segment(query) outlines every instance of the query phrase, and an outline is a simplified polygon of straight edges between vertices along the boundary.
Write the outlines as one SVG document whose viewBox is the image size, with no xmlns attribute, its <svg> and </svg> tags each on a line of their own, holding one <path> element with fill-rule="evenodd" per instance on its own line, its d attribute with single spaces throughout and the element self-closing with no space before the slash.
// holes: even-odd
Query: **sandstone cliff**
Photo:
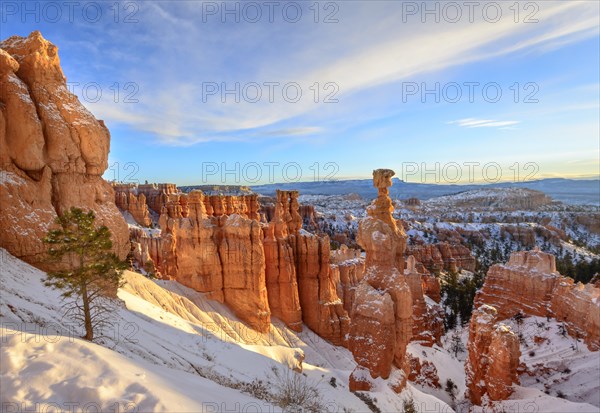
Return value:
<svg viewBox="0 0 600 413">
<path fill-rule="evenodd" d="M 159 197 L 167 196 L 166 203 L 162 206 L 159 220 L 160 236 L 150 231 L 132 231 L 132 239 L 134 248 L 145 261 L 141 263 L 145 268 L 150 263 L 162 277 L 175 279 L 181 283 L 198 291 L 208 293 L 210 298 L 226 303 L 243 320 L 256 330 L 264 332 L 269 330 L 270 318 L 265 275 L 265 254 L 263 246 L 263 232 L 259 223 L 245 216 L 234 213 L 227 216 L 226 212 L 237 210 L 224 208 L 218 216 L 207 213 L 206 205 L 234 205 L 226 202 L 207 202 L 203 193 L 199 191 L 193 191 L 188 194 L 168 194 L 164 190 Z M 242 201 L 237 205 L 248 205 Z M 224 200 L 225 196 L 217 199 Z"/>
<path fill-rule="evenodd" d="M 412 255 L 430 271 L 437 271 L 444 270 L 456 272 L 461 269 L 474 272 L 476 263 L 475 257 L 471 255 L 471 251 L 467 247 L 455 243 L 441 242 L 436 244 L 416 245 L 411 245 L 407 247 L 407 255 Z"/>
<path fill-rule="evenodd" d="M 299 297 L 295 255 L 295 237 L 298 227 L 298 216 L 290 210 L 293 197 L 297 197 L 297 192 L 277 191 L 277 200 L 272 219 L 265 231 L 265 236 L 263 241 L 265 254 L 267 291 L 272 314 L 282 320 L 292 329 L 296 331 L 302 331 L 302 311 Z"/>
<path fill-rule="evenodd" d="M 481 405 L 483 398 L 486 394 L 491 401 L 506 400 L 513 392 L 512 384 L 519 383 L 517 369 L 519 364 L 520 348 L 518 337 L 505 325 L 498 323 L 498 314 L 495 308 L 487 305 L 483 305 L 473 312 L 469 328 L 468 357 L 466 361 L 467 389 L 467 395 L 474 404 Z"/>
<path fill-rule="evenodd" d="M 66 79 L 60 66 L 57 47 L 42 37 L 36 30 L 26 38 L 14 36 L 0 42 L 0 203 L 2 210 L 0 216 L 0 246 L 6 248 L 13 255 L 41 268 L 48 268 L 44 246 L 41 240 L 58 215 L 73 206 L 95 211 L 97 224 L 108 226 L 111 231 L 115 252 L 123 259 L 129 250 L 127 225 L 115 206 L 112 187 L 100 177 L 106 169 L 110 144 L 110 134 L 103 122 L 96 119 L 67 88 Z"/>
<path fill-rule="evenodd" d="M 150 211 L 160 210 L 159 230 L 143 230 L 133 227 L 131 233 L 134 256 L 141 267 L 163 278 L 173 278 L 181 283 L 229 305 L 241 319 L 257 330 L 268 331 L 271 314 L 279 318 L 291 329 L 301 331 L 303 323 L 334 344 L 345 345 L 349 324 L 348 314 L 338 293 L 350 296 L 360 274 L 361 260 L 342 260 L 330 264 L 329 239 L 302 231 L 302 218 L 299 213 L 298 191 L 277 191 L 277 201 L 269 224 L 259 223 L 257 196 L 253 194 L 237 195 L 205 195 L 200 191 L 193 191 L 187 194 L 179 193 L 174 186 L 162 184 L 138 186 L 117 186 L 117 199 L 124 198 L 130 202 L 117 201 L 119 205 L 134 216 L 131 206 L 139 209 L 140 200 L 145 198 Z M 132 194 L 136 194 L 136 202 L 131 202 Z"/>
<path fill-rule="evenodd" d="M 591 350 L 600 350 L 600 288 L 592 284 L 575 284 L 572 279 L 561 276 L 556 270 L 554 255 L 535 250 L 518 252 L 512 254 L 508 263 L 491 266 L 484 284 L 475 299 L 475 306 L 489 304 L 497 308 L 499 319 L 509 318 L 520 312 L 526 315 L 554 317 L 565 323 L 569 333 L 583 339 Z"/>
<path fill-rule="evenodd" d="M 418 341 L 425 345 L 430 346 L 437 344 L 441 346 L 441 337 L 444 333 L 443 316 L 443 310 L 440 305 L 432 304 L 428 305 L 424 287 L 426 282 L 424 279 L 427 275 L 419 273 L 416 268 L 416 261 L 413 256 L 409 256 L 406 261 L 407 267 L 404 272 L 406 281 L 411 292 L 413 306 L 412 327 L 412 341 Z"/>
</svg>

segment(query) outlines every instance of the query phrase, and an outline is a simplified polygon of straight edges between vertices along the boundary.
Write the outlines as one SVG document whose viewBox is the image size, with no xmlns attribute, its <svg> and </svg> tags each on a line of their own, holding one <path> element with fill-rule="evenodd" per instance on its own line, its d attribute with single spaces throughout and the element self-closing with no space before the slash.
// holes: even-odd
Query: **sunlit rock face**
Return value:
<svg viewBox="0 0 600 413">
<path fill-rule="evenodd" d="M 240 318 L 259 331 L 267 331 L 272 317 L 280 318 L 291 330 L 302 331 L 303 324 L 334 344 L 351 347 L 355 353 L 372 354 L 372 359 L 363 365 L 372 377 L 389 377 L 393 367 L 406 368 L 405 357 L 406 347 L 413 334 L 413 299 L 416 304 L 417 327 L 414 338 L 429 346 L 438 342 L 443 330 L 440 316 L 431 302 L 440 301 L 439 281 L 412 259 L 411 269 L 405 274 L 404 252 L 406 240 L 402 225 L 398 225 L 392 217 L 393 208 L 385 184 L 391 183 L 390 171 L 374 173 L 380 194 L 369 209 L 369 216 L 360 224 L 359 239 L 367 254 L 344 247 L 331 252 L 329 237 L 310 233 L 303 229 L 297 191 L 277 191 L 276 201 L 267 214 L 257 209 L 256 195 L 206 195 L 199 190 L 181 194 L 173 185 L 116 186 L 118 204 L 138 224 L 144 226 L 146 213 L 139 201 L 145 199 L 150 216 L 159 216 L 156 228 L 141 229 L 134 225 L 131 232 L 134 256 L 138 263 L 160 277 L 174 279 L 198 291 L 209 293 L 210 297 L 228 304 Z M 363 351 L 371 343 L 360 338 L 371 336 L 376 330 L 374 326 L 385 325 L 389 314 L 394 315 L 391 329 L 381 344 L 393 361 L 379 363 L 374 348 Z M 382 306 L 383 319 L 364 308 Z M 398 390 L 403 387 L 404 380 L 395 380 L 393 387 Z M 260 222 L 261 217 L 269 216 L 269 222 Z M 426 294 L 431 294 L 432 301 L 426 303 Z M 383 300 L 378 300 L 373 294 L 380 294 Z M 354 323 L 350 320 L 356 308 Z"/>
<path fill-rule="evenodd" d="M 574 283 L 572 279 L 561 276 L 556 270 L 555 257 L 537 249 L 512 253 L 508 263 L 494 265 L 489 270 L 483 287 L 477 295 L 475 301 L 476 306 L 487 304 L 496 307 L 500 320 L 512 317 L 520 312 L 524 314 L 555 318 L 563 322 L 570 334 L 583 340 L 591 350 L 600 350 L 600 287 L 591 283 L 586 285 Z"/>
<path fill-rule="evenodd" d="M 267 289 L 272 315 L 278 317 L 292 329 L 296 331 L 302 331 L 302 310 L 300 304 L 296 267 L 295 252 L 295 237 L 301 225 L 299 215 L 291 205 L 297 203 L 298 192 L 294 191 L 278 191 L 274 214 L 269 224 L 265 229 L 265 236 L 263 242 L 265 252 Z"/>
<path fill-rule="evenodd" d="M 498 323 L 498 313 L 495 308 L 487 305 L 483 305 L 473 312 L 469 328 L 468 357 L 465 364 L 467 377 L 467 395 L 474 404 L 481 405 L 483 397 L 487 395 L 490 400 L 494 401 L 507 399 L 513 392 L 513 384 L 519 383 L 517 369 L 519 365 L 520 349 L 519 339 L 508 326 Z"/>
<path fill-rule="evenodd" d="M 112 187 L 100 177 L 107 168 L 110 134 L 102 121 L 95 118 L 67 88 L 66 79 L 61 68 L 57 47 L 42 37 L 36 30 L 27 37 L 12 36 L 0 43 L 0 206 L 0 245 L 15 256 L 43 269 L 49 268 L 42 239 L 57 216 L 73 206 L 95 211 L 97 224 L 108 226 L 111 231 L 114 251 L 123 259 L 129 250 L 127 225 L 115 205 Z"/>
<path fill-rule="evenodd" d="M 134 256 L 139 265 L 163 278 L 172 278 L 198 291 L 209 293 L 210 297 L 228 304 L 240 318 L 259 331 L 268 331 L 272 316 L 279 318 L 291 329 L 301 332 L 303 323 L 327 340 L 339 345 L 346 345 L 349 326 L 348 314 L 338 293 L 343 294 L 355 285 L 361 273 L 353 268 L 364 266 L 364 261 L 355 259 L 352 263 L 342 259 L 335 263 L 330 262 L 329 239 L 302 230 L 302 218 L 299 213 L 298 191 L 278 191 L 276 204 L 269 223 L 261 223 L 256 195 L 205 195 L 200 191 L 193 191 L 187 194 L 179 193 L 173 184 L 139 185 L 116 185 L 116 198 L 123 211 L 129 213 L 138 224 L 145 223 L 143 209 L 139 204 L 144 198 L 151 215 L 160 212 L 157 229 L 142 230 L 132 226 L 131 234 Z"/>
<path fill-rule="evenodd" d="M 406 247 L 406 236 L 401 225 L 397 225 L 392 216 L 393 208 L 388 189 L 394 172 L 386 169 L 373 171 L 373 182 L 378 191 L 378 197 L 368 208 L 368 216 L 359 222 L 358 243 L 366 252 L 366 264 L 365 274 L 357 289 L 352 309 L 349 339 L 349 346 L 358 365 L 350 378 L 350 390 L 370 390 L 372 385 L 371 380 L 380 377 L 385 379 L 389 378 L 393 367 L 401 368 L 405 367 L 406 347 L 412 337 L 412 320 L 413 310 L 412 294 L 404 276 L 404 251 Z M 405 375 L 402 381 L 391 384 L 395 391 L 399 391 L 403 388 L 406 380 Z"/>
</svg>

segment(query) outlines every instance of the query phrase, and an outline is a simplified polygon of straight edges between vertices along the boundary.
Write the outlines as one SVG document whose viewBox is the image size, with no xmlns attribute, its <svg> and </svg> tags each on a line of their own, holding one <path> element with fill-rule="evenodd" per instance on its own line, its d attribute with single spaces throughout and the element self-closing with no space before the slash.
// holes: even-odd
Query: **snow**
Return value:
<svg viewBox="0 0 600 413">
<path fill-rule="evenodd" d="M 585 403 L 595 406 L 597 412 L 600 407 L 600 358 L 598 352 L 591 352 L 584 343 L 561 333 L 561 325 L 554 319 L 548 320 L 542 317 L 526 317 L 521 325 L 517 325 L 514 320 L 504 320 L 516 334 L 521 334 L 521 361 L 527 366 L 528 370 L 538 372 L 539 380 L 527 374 L 521 374 L 521 385 L 526 388 L 535 389 L 541 392 L 547 391 L 550 396 L 556 396 L 562 393 L 570 402 Z M 534 342 L 537 336 L 538 343 Z"/>
<path fill-rule="evenodd" d="M 25 180 L 14 173 L 8 171 L 0 170 L 0 185 L 5 185 L 3 186 L 10 185 L 17 186 L 21 185 L 26 184 Z"/>
<path fill-rule="evenodd" d="M 148 237 L 152 238 L 156 238 L 160 237 L 161 233 L 161 229 L 156 227 L 154 228 L 150 228 L 144 227 L 138 224 L 133 217 L 128 211 L 120 211 L 125 220 L 128 225 L 129 229 L 135 228 L 145 232 Z"/>
<path fill-rule="evenodd" d="M 1 365 L 2 405 L 4 409 L 13 406 L 19 409 L 23 406 L 35 407 L 35 411 L 46 411 L 52 407 L 70 411 L 74 405 L 78 409 L 106 411 L 130 411 L 153 412 L 162 411 L 195 412 L 205 411 L 211 406 L 225 404 L 232 407 L 234 402 L 243 405 L 266 405 L 262 401 L 221 386 L 197 375 L 171 369 L 141 360 L 133 360 L 107 348 L 72 337 L 45 337 L 41 339 L 39 335 L 3 328 L 1 338 L 3 345 L 0 351 Z M 280 411 L 267 403 L 268 411 Z"/>
<path fill-rule="evenodd" d="M 122 304 L 115 304 L 110 324 L 96 344 L 80 340 L 81 328 L 61 312 L 64 305 L 57 291 L 45 288 L 42 281 L 46 274 L 0 250 L 0 311 L 1 339 L 0 360 L 0 402 L 36 407 L 40 412 L 58 406 L 66 411 L 69 403 L 88 404 L 106 410 L 132 411 L 134 407 L 139 411 L 218 411 L 215 406 L 232 411 L 279 411 L 257 388 L 267 392 L 275 390 L 274 371 L 294 373 L 301 368 L 308 383 L 319 391 L 325 411 L 369 411 L 365 403 L 348 390 L 348 378 L 357 365 L 348 349 L 334 346 L 305 327 L 302 333 L 294 333 L 274 317 L 271 331 L 263 334 L 251 330 L 225 306 L 174 281 L 159 280 L 153 281 L 133 272 L 125 272 L 126 285 L 117 293 Z M 511 319 L 503 322 L 523 338 L 521 361 L 540 378 L 523 373 L 511 399 L 493 404 L 496 411 L 573 412 L 597 412 L 600 405 L 600 371 L 597 352 L 590 352 L 584 344 L 561 334 L 557 321 L 528 316 L 519 327 Z M 441 339 L 445 347 L 429 347 L 410 342 L 407 351 L 412 355 L 435 365 L 442 389 L 410 382 L 401 394 L 394 393 L 388 383 L 401 379 L 402 371 L 394 369 L 389 380 L 377 379 L 371 397 L 383 412 L 402 411 L 402 401 L 411 397 L 420 411 L 452 412 L 452 406 L 459 411 L 486 412 L 491 410 L 469 405 L 465 400 L 465 351 L 459 352 L 456 358 L 449 350 L 452 330 Z M 449 379 L 457 385 L 454 402 L 444 388 Z M 468 329 L 464 328 L 459 334 L 464 345 L 467 341 Z M 534 337 L 542 337 L 543 343 L 535 343 Z"/>
<path fill-rule="evenodd" d="M 134 403 L 138 411 L 209 411 L 216 404 L 232 411 L 243 411 L 244 407 L 259 406 L 259 411 L 280 411 L 277 407 L 266 401 L 263 393 L 248 390 L 254 386 L 270 392 L 275 390 L 273 369 L 284 372 L 299 368 L 303 356 L 302 369 L 308 383 L 319 391 L 325 411 L 368 411 L 367 405 L 348 390 L 348 379 L 356 364 L 348 349 L 332 345 L 305 327 L 302 333 L 294 333 L 275 318 L 270 333 L 260 334 L 246 327 L 227 307 L 173 281 L 152 281 L 134 272 L 125 272 L 127 284 L 117 293 L 123 304 L 115 305 L 110 324 L 96 345 L 77 338 L 82 332 L 62 311 L 63 306 L 58 291 L 47 289 L 42 282 L 45 274 L 0 249 L 2 264 L 0 268 L 0 322 L 2 326 L 2 361 L 0 402 L 36 404 L 94 403 L 108 411 L 120 402 L 121 411 L 127 411 L 123 404 Z M 372 395 L 381 411 L 401 411 L 403 399 L 412 395 L 416 404 L 433 408 L 439 401 L 410 385 L 399 396 L 384 383 Z M 334 379 L 336 388 L 329 383 Z"/>
</svg>

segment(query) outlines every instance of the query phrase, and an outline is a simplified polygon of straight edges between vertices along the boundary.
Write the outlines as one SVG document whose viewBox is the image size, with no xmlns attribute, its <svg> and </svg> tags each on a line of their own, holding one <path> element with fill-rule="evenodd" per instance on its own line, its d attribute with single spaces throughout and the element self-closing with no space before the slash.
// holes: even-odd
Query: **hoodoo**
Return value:
<svg viewBox="0 0 600 413">
<path fill-rule="evenodd" d="M 115 206 L 113 189 L 101 176 L 107 168 L 110 143 L 110 134 L 103 122 L 95 118 L 68 89 L 60 64 L 57 47 L 42 37 L 39 31 L 34 31 L 27 37 L 13 36 L 0 43 L 0 204 L 2 208 L 0 215 L 0 245 L 15 256 L 40 268 L 48 269 L 49 265 L 42 239 L 57 216 L 72 207 L 95 211 L 96 223 L 110 227 L 114 251 L 123 259 L 129 250 L 127 224 Z"/>
<path fill-rule="evenodd" d="M 392 170 L 381 169 L 373 171 L 373 182 L 378 191 L 378 196 L 368 208 L 368 216 L 359 222 L 358 243 L 366 250 L 366 267 L 364 277 L 358 287 L 352 308 L 349 346 L 358 365 L 350 377 L 350 390 L 369 390 L 372 386 L 372 380 L 379 377 L 386 379 L 390 377 L 393 366 L 400 369 L 404 367 L 406 347 L 412 337 L 412 298 L 411 291 L 404 277 L 404 251 L 406 247 L 406 236 L 401 225 L 398 225 L 392 216 L 393 207 L 388 190 L 392 183 L 391 179 L 394 174 Z M 406 378 L 402 371 L 401 377 L 390 384 L 396 391 L 400 391 L 404 386 Z"/>
</svg>

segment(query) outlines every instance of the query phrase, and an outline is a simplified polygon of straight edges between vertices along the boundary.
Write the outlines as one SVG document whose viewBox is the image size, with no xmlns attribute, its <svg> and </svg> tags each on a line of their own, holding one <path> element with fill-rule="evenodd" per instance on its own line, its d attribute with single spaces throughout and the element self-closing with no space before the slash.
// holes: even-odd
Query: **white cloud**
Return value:
<svg viewBox="0 0 600 413">
<path fill-rule="evenodd" d="M 254 24 L 233 26 L 223 25 L 189 24 L 198 18 L 191 6 L 177 5 L 174 9 L 155 6 L 149 9 L 144 20 L 153 29 L 153 48 L 161 52 L 148 61 L 161 66 L 145 68 L 139 76 L 140 90 L 148 94 L 139 104 L 110 108 L 108 104 L 94 108 L 94 113 L 106 119 L 129 124 L 134 128 L 154 133 L 170 145 L 179 138 L 185 142 L 202 142 L 208 140 L 232 140 L 224 134 L 247 135 L 253 129 L 274 127 L 285 132 L 279 135 L 294 135 L 314 133 L 296 125 L 281 127 L 280 123 L 293 121 L 300 116 L 322 115 L 323 105 L 306 98 L 293 105 L 278 97 L 274 103 L 222 102 L 217 98 L 204 103 L 201 99 L 201 82 L 206 81 L 294 81 L 300 84 L 305 94 L 310 94 L 309 87 L 315 82 L 335 82 L 339 87 L 339 100 L 351 100 L 353 93 L 388 84 L 425 73 L 440 71 L 520 51 L 544 51 L 597 35 L 598 5 L 594 2 L 571 1 L 567 3 L 540 2 L 539 23 L 531 24 L 515 23 L 508 8 L 512 3 L 502 3 L 506 18 L 495 24 L 480 19 L 473 23 L 424 25 L 416 20 L 410 24 L 392 24 L 401 20 L 386 3 L 374 12 L 361 6 L 343 5 L 344 15 L 336 25 L 284 26 Z M 510 127 L 519 121 L 480 120 L 472 119 L 470 124 L 458 125 L 464 127 Z M 339 103 L 335 115 L 352 120 L 358 115 Z M 356 35 L 356 22 L 375 29 L 361 31 L 360 36 Z M 267 130 L 262 135 L 273 134 Z"/>
<path fill-rule="evenodd" d="M 480 128 L 484 127 L 505 129 L 515 129 L 509 127 L 520 123 L 520 121 L 508 121 L 488 120 L 483 120 L 472 118 L 468 118 L 466 119 L 452 121 L 447 124 L 455 124 L 461 127 L 472 128 Z"/>
</svg>

